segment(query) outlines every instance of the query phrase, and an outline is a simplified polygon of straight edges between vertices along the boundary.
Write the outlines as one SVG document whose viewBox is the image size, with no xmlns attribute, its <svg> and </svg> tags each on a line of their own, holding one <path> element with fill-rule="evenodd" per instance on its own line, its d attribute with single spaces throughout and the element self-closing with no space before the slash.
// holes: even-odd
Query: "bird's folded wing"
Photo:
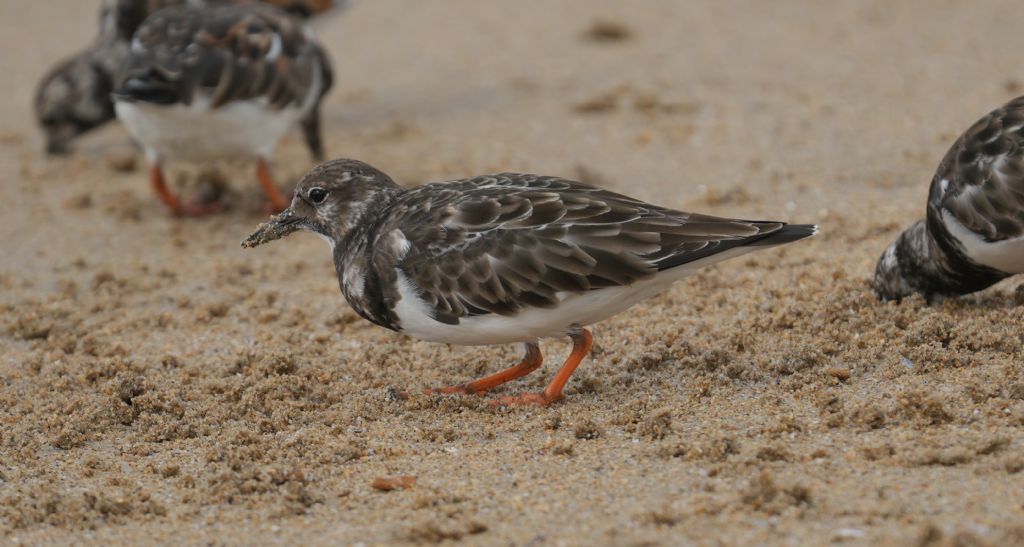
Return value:
<svg viewBox="0 0 1024 547">
<path fill-rule="evenodd" d="M 965 227 L 992 242 L 1024 236 L 1024 120 L 1024 97 L 1020 97 L 994 111 L 971 126 L 954 144 L 942 162 L 933 180 L 929 198 L 929 215 L 940 215 L 942 210 L 948 210 Z"/>
<path fill-rule="evenodd" d="M 200 6 L 213 6 L 219 4 L 251 4 L 259 0 L 104 0 L 101 11 L 101 28 L 103 33 L 112 32 L 120 41 L 128 42 L 148 16 L 167 7 L 187 5 Z M 309 18 L 330 11 L 339 11 L 348 7 L 348 0 L 263 0 L 263 3 L 274 6 L 296 17 Z"/>
<path fill-rule="evenodd" d="M 411 245 L 398 267 L 434 310 L 436 320 L 455 323 L 460 317 L 493 313 L 511 315 L 526 307 L 554 307 L 559 292 L 578 292 L 630 284 L 653 277 L 659 272 L 756 240 L 779 229 L 783 223 L 741 221 L 670 210 L 574 181 L 529 175 L 503 174 L 441 185 L 426 185 L 409 192 L 398 210 L 398 227 Z"/>
<path fill-rule="evenodd" d="M 159 94 L 190 105 L 199 91 L 209 97 L 213 109 L 236 100 L 262 99 L 275 108 L 298 105 L 306 100 L 313 85 L 323 85 L 325 74 L 329 74 L 326 57 L 301 22 L 274 8 L 255 4 L 238 6 L 226 5 L 213 8 L 171 7 L 155 13 L 142 24 L 132 41 L 131 54 L 117 93 L 131 98 L 132 89 Z"/>
</svg>

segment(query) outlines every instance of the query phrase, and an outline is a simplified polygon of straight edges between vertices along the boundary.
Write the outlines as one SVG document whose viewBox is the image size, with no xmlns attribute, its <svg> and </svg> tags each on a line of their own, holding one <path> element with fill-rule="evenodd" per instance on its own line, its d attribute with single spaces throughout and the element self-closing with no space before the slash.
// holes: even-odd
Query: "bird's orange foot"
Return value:
<svg viewBox="0 0 1024 547">
<path fill-rule="evenodd" d="M 565 397 L 560 394 L 556 396 L 550 396 L 543 392 L 537 393 L 526 393 L 516 396 L 507 396 L 494 399 L 490 401 L 490 405 L 498 407 L 527 406 L 534 405 L 544 407 L 561 400 Z"/>
<path fill-rule="evenodd" d="M 175 217 L 200 217 L 220 212 L 223 208 L 223 204 L 218 202 L 210 202 L 184 203 L 168 188 L 160 163 L 155 163 L 150 166 L 150 180 L 152 188 Z"/>
</svg>

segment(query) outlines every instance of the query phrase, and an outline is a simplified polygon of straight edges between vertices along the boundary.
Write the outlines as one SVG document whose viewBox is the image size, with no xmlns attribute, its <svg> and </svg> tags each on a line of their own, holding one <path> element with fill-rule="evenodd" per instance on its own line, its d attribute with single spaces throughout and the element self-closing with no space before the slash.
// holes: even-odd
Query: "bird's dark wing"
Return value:
<svg viewBox="0 0 1024 547">
<path fill-rule="evenodd" d="M 277 9 L 260 4 L 207 7 L 177 6 L 159 10 L 144 21 L 133 38 L 128 61 L 114 93 L 119 99 L 169 104 L 176 103 L 191 104 L 199 92 L 209 97 L 213 109 L 236 100 L 264 99 L 273 109 L 300 105 L 309 97 L 313 86 L 324 86 L 327 59 L 306 28 L 297 20 Z"/>
<path fill-rule="evenodd" d="M 999 108 L 975 123 L 956 141 L 940 165 L 933 180 L 929 196 L 929 217 L 939 215 L 942 210 L 948 210 L 966 227 L 991 241 L 1009 239 L 1024 235 L 1024 123 L 1024 97 L 1020 97 Z"/>
<path fill-rule="evenodd" d="M 291 15 L 303 18 L 309 18 L 330 11 L 336 11 L 348 8 L 349 0 L 263 0 L 264 2 L 275 6 L 287 12 Z M 247 0 L 232 0 L 236 2 Z"/>
<path fill-rule="evenodd" d="M 189 4 L 204 6 L 227 5 L 232 4 L 237 5 L 258 3 L 258 0 L 105 0 L 102 11 L 104 17 L 101 23 L 113 23 L 111 28 L 123 42 L 128 42 L 146 19 L 152 14 L 164 8 Z M 263 3 L 276 7 L 296 17 L 309 18 L 331 10 L 340 10 L 348 6 L 348 0 L 263 0 Z"/>
<path fill-rule="evenodd" d="M 105 22 L 112 23 L 103 25 L 116 33 L 118 39 L 126 43 L 130 41 L 132 37 L 149 15 L 167 7 L 184 5 L 187 0 L 105 0 L 103 8 Z"/>
<path fill-rule="evenodd" d="M 781 230 L 784 223 L 742 221 L 670 210 L 585 184 L 558 178 L 516 174 L 500 174 L 457 182 L 426 185 L 409 191 L 396 206 L 397 227 L 411 244 L 398 267 L 421 292 L 440 322 L 457 323 L 460 317 L 493 313 L 511 315 L 526 307 L 549 307 L 557 304 L 557 292 L 577 292 L 624 285 L 653 277 L 659 272 L 742 245 L 751 244 Z"/>
</svg>

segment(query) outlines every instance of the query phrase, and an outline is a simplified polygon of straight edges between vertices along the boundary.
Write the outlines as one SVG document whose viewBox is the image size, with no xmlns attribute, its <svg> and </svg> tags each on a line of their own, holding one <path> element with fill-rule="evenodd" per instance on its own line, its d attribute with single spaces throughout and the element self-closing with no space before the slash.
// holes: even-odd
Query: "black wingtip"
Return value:
<svg viewBox="0 0 1024 547">
<path fill-rule="evenodd" d="M 817 234 L 819 226 L 810 224 L 786 224 L 776 231 L 769 234 L 765 237 L 756 240 L 748 244 L 748 246 L 774 246 L 788 243 L 811 237 Z"/>
<path fill-rule="evenodd" d="M 661 261 L 657 265 L 659 271 L 668 269 L 715 255 L 730 249 L 740 247 L 771 247 L 797 241 L 815 235 L 818 229 L 817 225 L 803 224 L 784 224 L 774 231 L 766 234 L 760 234 L 741 239 L 722 240 L 697 251 L 693 251 L 669 257 Z M 764 230 L 777 226 L 782 223 L 774 222 L 751 222 Z"/>
</svg>

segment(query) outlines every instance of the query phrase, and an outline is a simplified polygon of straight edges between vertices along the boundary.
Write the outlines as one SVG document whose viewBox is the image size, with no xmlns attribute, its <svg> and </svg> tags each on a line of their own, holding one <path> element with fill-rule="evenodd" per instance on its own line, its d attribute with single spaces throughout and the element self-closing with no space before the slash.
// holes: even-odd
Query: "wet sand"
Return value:
<svg viewBox="0 0 1024 547">
<path fill-rule="evenodd" d="M 581 177 L 659 204 L 721 215 L 821 223 L 815 239 L 723 263 L 596 327 L 596 349 L 570 382 L 565 402 L 545 409 L 492 409 L 479 397 L 394 397 L 395 391 L 464 382 L 517 360 L 518 347 L 455 347 L 415 341 L 363 322 L 344 302 L 324 243 L 308 234 L 249 251 L 238 244 L 265 217 L 251 166 L 227 166 L 230 212 L 200 220 L 171 219 L 147 187 L 142 159 L 128 173 L 111 168 L 111 150 L 125 150 L 128 136 L 115 125 L 83 140 L 70 158 L 46 158 L 30 112 L 32 90 L 46 67 L 92 37 L 96 0 L 1 4 L 0 175 L 0 532 L 7 543 L 385 543 L 463 541 L 472 544 L 831 544 L 1007 545 L 1024 541 L 1024 279 L 1012 279 L 980 294 L 929 307 L 919 299 L 881 305 L 870 295 L 869 277 L 884 246 L 921 213 L 934 168 L 957 135 L 980 116 L 1024 91 L 1018 2 L 689 2 L 539 1 L 365 1 L 315 26 L 335 61 L 337 83 L 324 108 L 329 156 L 363 158 L 408 184 L 505 170 Z M 274 173 L 292 183 L 311 165 L 297 135 L 290 135 L 275 155 Z M 498 395 L 542 388 L 569 350 L 563 340 L 545 341 L 546 366 Z M 187 193 L 196 190 L 194 168 L 172 171 Z"/>
</svg>

